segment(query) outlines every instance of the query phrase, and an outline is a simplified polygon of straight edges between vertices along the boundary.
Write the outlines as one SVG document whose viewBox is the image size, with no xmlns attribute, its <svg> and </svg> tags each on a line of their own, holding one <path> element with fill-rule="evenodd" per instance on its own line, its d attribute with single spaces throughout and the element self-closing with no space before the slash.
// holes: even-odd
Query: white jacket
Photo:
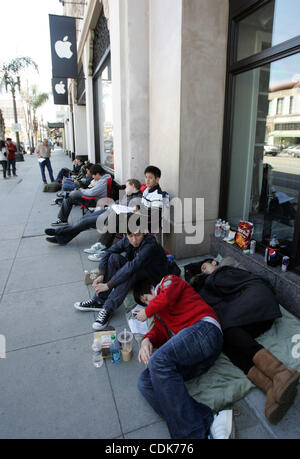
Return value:
<svg viewBox="0 0 300 459">
<path fill-rule="evenodd" d="M 0 161 L 7 161 L 7 157 L 3 154 L 6 153 L 6 149 L 4 146 L 0 151 Z"/>
</svg>

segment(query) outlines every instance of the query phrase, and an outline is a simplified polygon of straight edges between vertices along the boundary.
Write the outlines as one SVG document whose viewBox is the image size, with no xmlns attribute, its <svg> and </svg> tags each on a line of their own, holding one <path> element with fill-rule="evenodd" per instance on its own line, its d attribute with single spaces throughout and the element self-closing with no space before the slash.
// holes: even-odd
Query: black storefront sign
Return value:
<svg viewBox="0 0 300 459">
<path fill-rule="evenodd" d="M 54 104 L 59 105 L 68 105 L 68 91 L 67 78 L 53 78 L 52 81 L 52 88 L 54 100 Z"/>
<path fill-rule="evenodd" d="M 51 49 L 52 61 L 52 74 L 53 78 L 78 78 L 77 52 L 76 31 L 76 19 L 72 17 L 53 15 L 49 15 Z"/>
</svg>

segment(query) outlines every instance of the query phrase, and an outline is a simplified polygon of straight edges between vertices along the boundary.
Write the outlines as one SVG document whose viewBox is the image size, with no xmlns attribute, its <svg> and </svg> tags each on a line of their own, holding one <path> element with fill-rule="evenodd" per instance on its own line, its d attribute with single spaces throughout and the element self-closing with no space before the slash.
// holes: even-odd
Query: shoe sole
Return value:
<svg viewBox="0 0 300 459">
<path fill-rule="evenodd" d="M 295 372 L 280 391 L 276 392 L 274 391 L 275 400 L 280 404 L 284 404 L 289 402 L 290 399 L 293 395 L 295 390 L 296 390 L 299 383 L 299 376 L 300 376 L 298 372 Z M 274 386 L 274 382 L 273 380 L 273 384 Z"/>
<path fill-rule="evenodd" d="M 74 306 L 74 308 L 80 311 L 87 311 L 87 312 L 91 311 L 95 311 L 99 312 L 104 308 L 100 307 L 99 308 L 95 307 L 91 308 L 85 307 L 80 306 L 80 303 L 75 303 Z"/>
<path fill-rule="evenodd" d="M 265 413 L 266 417 L 270 423 L 275 425 L 276 424 L 282 419 L 292 404 L 296 396 L 297 390 L 298 389 L 294 389 L 294 391 L 289 393 L 289 399 L 288 399 L 283 403 L 279 404 L 279 402 L 277 405 L 271 413 L 268 413 L 268 417 L 265 411 Z"/>
<path fill-rule="evenodd" d="M 108 326 L 110 318 L 109 318 L 105 324 L 101 325 L 97 322 L 94 322 L 92 326 L 92 328 L 96 331 L 100 331 L 104 329 Z"/>
<path fill-rule="evenodd" d="M 55 223 L 53 223 L 50 225 L 54 227 L 59 226 L 66 226 L 69 224 L 66 222 L 64 223 L 57 223 L 59 224 Z"/>
<path fill-rule="evenodd" d="M 88 257 L 89 260 L 95 262 L 99 262 L 102 260 L 100 259 L 94 259 L 90 257 Z"/>
</svg>

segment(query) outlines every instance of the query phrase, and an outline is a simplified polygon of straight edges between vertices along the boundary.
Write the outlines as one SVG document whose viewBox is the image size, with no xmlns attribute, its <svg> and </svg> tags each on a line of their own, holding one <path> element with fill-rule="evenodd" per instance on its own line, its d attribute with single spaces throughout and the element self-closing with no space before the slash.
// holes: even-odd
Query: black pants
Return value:
<svg viewBox="0 0 300 459">
<path fill-rule="evenodd" d="M 223 353 L 230 359 L 232 363 L 238 367 L 247 375 L 250 369 L 254 365 L 252 360 L 254 356 L 263 346 L 258 343 L 255 339 L 266 331 L 270 329 L 273 324 L 274 320 L 267 321 L 264 321 L 238 327 L 234 327 L 223 330 Z"/>
<path fill-rule="evenodd" d="M 1 162 L 3 170 L 3 178 L 6 178 L 7 165 L 7 161 L 6 160 L 2 160 Z"/>
</svg>

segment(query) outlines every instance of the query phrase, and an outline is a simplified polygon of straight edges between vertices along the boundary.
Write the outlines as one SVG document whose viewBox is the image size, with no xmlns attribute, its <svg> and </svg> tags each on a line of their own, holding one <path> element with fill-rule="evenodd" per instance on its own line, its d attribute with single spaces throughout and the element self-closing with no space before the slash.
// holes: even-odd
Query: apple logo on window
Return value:
<svg viewBox="0 0 300 459">
<path fill-rule="evenodd" d="M 61 80 L 59 84 L 58 82 L 55 86 L 55 90 L 57 94 L 65 94 L 66 92 L 65 88 L 65 84 Z"/>
<path fill-rule="evenodd" d="M 64 58 L 69 59 L 72 57 L 73 53 L 70 48 L 72 45 L 73 44 L 69 41 L 68 40 L 68 36 L 66 36 L 62 39 L 64 40 L 60 40 L 55 43 L 55 50 L 59 58 Z"/>
</svg>

